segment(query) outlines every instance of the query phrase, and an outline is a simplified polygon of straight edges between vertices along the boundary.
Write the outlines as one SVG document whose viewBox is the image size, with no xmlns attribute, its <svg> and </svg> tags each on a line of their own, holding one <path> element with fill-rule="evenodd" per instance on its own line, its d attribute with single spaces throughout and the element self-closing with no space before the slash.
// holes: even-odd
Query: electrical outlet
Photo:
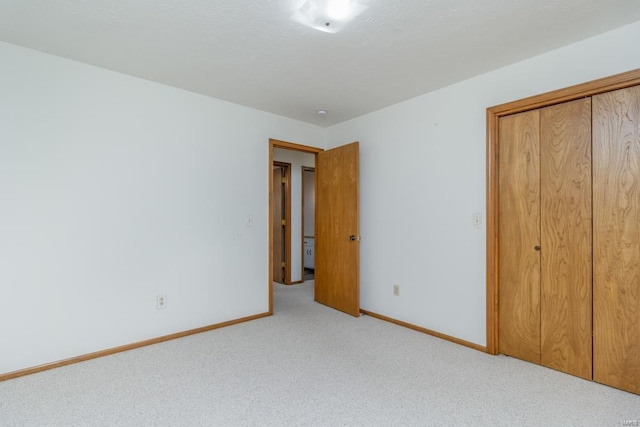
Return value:
<svg viewBox="0 0 640 427">
<path fill-rule="evenodd" d="M 167 306 L 167 298 L 166 294 L 160 294 L 158 295 L 157 296 L 156 303 L 156 307 L 158 310 L 165 309 Z"/>
<path fill-rule="evenodd" d="M 399 296 L 400 290 L 400 285 L 396 284 L 394 284 L 393 287 L 393 295 L 395 296 Z"/>
<path fill-rule="evenodd" d="M 477 212 L 472 214 L 472 224 L 473 228 L 480 229 L 482 225 L 482 217 L 481 213 Z"/>
</svg>

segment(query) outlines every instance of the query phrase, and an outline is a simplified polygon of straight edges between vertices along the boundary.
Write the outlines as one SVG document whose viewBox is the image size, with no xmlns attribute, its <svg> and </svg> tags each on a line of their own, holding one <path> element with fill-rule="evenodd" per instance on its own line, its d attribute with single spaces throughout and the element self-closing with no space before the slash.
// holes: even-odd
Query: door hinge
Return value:
<svg viewBox="0 0 640 427">
<path fill-rule="evenodd" d="M 281 178 L 281 183 L 284 184 L 286 184 L 286 178 L 284 177 Z"/>
<path fill-rule="evenodd" d="M 285 226 L 286 224 L 286 220 L 284 219 L 282 220 L 281 221 L 281 225 Z"/>
<path fill-rule="evenodd" d="M 281 266 L 283 269 L 286 267 L 286 263 L 284 262 L 283 263 L 282 261 Z"/>
</svg>

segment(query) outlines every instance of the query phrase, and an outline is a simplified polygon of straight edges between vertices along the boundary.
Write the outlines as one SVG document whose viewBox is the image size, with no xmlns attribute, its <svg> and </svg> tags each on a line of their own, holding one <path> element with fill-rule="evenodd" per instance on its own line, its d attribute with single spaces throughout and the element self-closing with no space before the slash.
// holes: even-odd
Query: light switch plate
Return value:
<svg viewBox="0 0 640 427">
<path fill-rule="evenodd" d="M 481 213 L 477 212 L 474 212 L 472 216 L 472 224 L 473 228 L 478 229 L 480 229 L 482 226 L 482 217 Z"/>
</svg>

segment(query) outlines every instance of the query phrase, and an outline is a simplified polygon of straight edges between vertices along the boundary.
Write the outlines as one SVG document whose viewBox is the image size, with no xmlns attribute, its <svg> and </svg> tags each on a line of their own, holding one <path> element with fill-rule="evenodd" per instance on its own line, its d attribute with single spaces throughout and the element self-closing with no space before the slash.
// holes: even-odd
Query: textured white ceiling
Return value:
<svg viewBox="0 0 640 427">
<path fill-rule="evenodd" d="M 340 33 L 330 34 L 304 27 L 289 19 L 301 0 L 0 0 L 0 40 L 31 48 L 308 122 L 328 126 L 402 101 L 455 82 L 629 23 L 640 20 L 640 0 L 367 0 L 369 8 Z M 324 118 L 316 113 L 321 107 L 329 112 Z"/>
</svg>

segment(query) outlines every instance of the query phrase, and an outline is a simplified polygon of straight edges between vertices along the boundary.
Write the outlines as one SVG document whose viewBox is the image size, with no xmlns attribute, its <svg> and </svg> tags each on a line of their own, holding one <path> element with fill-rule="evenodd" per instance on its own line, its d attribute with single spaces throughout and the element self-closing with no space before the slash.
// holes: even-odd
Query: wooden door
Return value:
<svg viewBox="0 0 640 427">
<path fill-rule="evenodd" d="M 282 222 L 285 218 L 284 193 L 283 189 L 284 171 L 283 166 L 274 165 L 273 170 L 273 225 L 273 281 L 280 283 L 285 283 L 286 240 L 286 236 L 285 229 Z"/>
<path fill-rule="evenodd" d="M 354 143 L 318 153 L 316 169 L 316 204 L 315 277 L 315 301 L 326 305 L 354 316 L 359 316 L 359 151 L 359 143 Z"/>
<path fill-rule="evenodd" d="M 540 172 L 539 109 L 500 118 L 499 125 L 499 248 L 499 352 L 538 364 L 540 363 L 540 251 L 536 249 L 540 244 L 539 226 L 540 222 Z"/>
<path fill-rule="evenodd" d="M 591 327 L 592 313 L 592 246 L 591 147 L 591 98 L 587 98 L 543 108 L 540 113 L 540 145 L 541 249 L 540 352 L 542 365 L 587 379 L 592 379 L 592 331 Z"/>
<path fill-rule="evenodd" d="M 640 86 L 593 96 L 593 160 L 594 235 L 593 332 L 593 376 L 595 381 L 635 393 L 640 393 Z"/>
</svg>

